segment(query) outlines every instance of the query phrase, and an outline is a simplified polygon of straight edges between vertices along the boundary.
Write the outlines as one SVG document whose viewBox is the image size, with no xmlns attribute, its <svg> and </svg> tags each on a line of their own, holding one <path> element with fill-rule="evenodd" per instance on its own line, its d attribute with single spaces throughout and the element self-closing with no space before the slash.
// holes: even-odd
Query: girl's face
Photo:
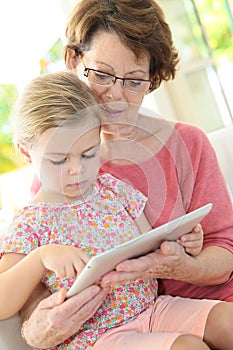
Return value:
<svg viewBox="0 0 233 350">
<path fill-rule="evenodd" d="M 111 86 L 101 86 L 93 84 L 88 78 L 84 76 L 84 71 L 85 67 L 93 69 L 122 78 L 138 79 L 149 80 L 149 59 L 146 55 L 142 55 L 138 60 L 132 51 L 120 41 L 117 35 L 111 34 L 103 31 L 96 34 L 88 51 L 83 54 L 81 63 L 78 59 L 78 66 L 75 66 L 75 60 L 71 53 L 68 54 L 67 63 L 68 68 L 75 69 L 80 79 L 87 83 L 92 90 L 100 104 L 102 104 L 101 113 L 102 128 L 104 123 L 111 125 L 115 123 L 126 126 L 128 124 L 135 124 L 135 119 L 139 108 L 146 93 L 149 91 L 150 83 L 146 83 L 142 91 L 138 92 L 130 92 L 123 88 L 122 81 L 118 80 Z"/>
<path fill-rule="evenodd" d="M 40 136 L 38 142 L 33 146 L 29 152 L 31 160 L 35 168 L 42 185 L 40 195 L 44 201 L 51 202 L 62 202 L 85 198 L 92 190 L 99 169 L 100 161 L 99 147 L 100 143 L 99 127 L 89 128 L 83 125 L 78 127 L 70 127 L 66 126 L 48 129 Z"/>
</svg>

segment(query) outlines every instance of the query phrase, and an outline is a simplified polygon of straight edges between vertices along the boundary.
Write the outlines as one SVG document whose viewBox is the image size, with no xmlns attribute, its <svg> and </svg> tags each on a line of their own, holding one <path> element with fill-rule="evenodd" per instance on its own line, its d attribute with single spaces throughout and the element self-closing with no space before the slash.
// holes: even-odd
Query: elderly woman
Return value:
<svg viewBox="0 0 233 350">
<path fill-rule="evenodd" d="M 73 70 L 92 90 L 101 105 L 102 137 L 102 170 L 130 183 L 148 197 L 147 215 L 153 227 L 157 226 L 203 205 L 209 202 L 213 202 L 213 209 L 202 223 L 204 234 L 203 250 L 197 257 L 191 257 L 177 242 L 164 242 L 159 250 L 140 258 L 125 261 L 118 265 L 117 270 L 106 275 L 102 281 L 102 287 L 142 278 L 160 278 L 160 293 L 184 297 L 229 300 L 233 300 L 233 217 L 232 206 L 224 180 L 216 160 L 216 156 L 205 134 L 196 127 L 178 122 L 174 123 L 158 118 L 149 117 L 139 108 L 143 100 L 144 96 L 160 86 L 161 82 L 174 78 L 178 62 L 178 56 L 172 40 L 170 29 L 159 6 L 152 0 L 82 0 L 73 11 L 67 26 L 67 44 L 65 48 L 65 59 L 68 69 Z M 24 309 L 22 313 L 23 319 L 28 319 L 23 328 L 24 336 L 29 343 L 36 347 L 48 348 L 60 343 L 76 332 L 83 323 L 93 315 L 105 296 L 102 290 L 92 287 L 66 301 L 64 290 L 44 299 L 36 308 L 29 319 L 30 312 L 38 302 L 48 294 L 40 286 L 33 298 Z"/>
</svg>

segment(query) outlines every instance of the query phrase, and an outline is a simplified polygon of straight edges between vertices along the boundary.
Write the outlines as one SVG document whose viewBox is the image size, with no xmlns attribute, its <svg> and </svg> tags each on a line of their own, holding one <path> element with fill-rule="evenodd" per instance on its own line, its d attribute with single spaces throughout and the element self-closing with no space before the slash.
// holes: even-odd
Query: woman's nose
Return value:
<svg viewBox="0 0 233 350">
<path fill-rule="evenodd" d="M 122 100 L 124 93 L 123 83 L 122 81 L 117 79 L 114 84 L 107 89 L 106 94 L 107 96 L 111 97 L 112 100 L 116 101 L 118 100 Z"/>
</svg>

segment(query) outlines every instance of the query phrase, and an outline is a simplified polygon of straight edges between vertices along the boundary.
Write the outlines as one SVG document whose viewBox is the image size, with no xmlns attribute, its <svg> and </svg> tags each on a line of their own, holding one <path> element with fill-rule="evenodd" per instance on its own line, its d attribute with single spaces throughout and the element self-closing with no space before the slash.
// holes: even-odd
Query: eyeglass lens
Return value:
<svg viewBox="0 0 233 350">
<path fill-rule="evenodd" d="M 85 76 L 88 77 L 89 81 L 94 84 L 102 86 L 112 86 L 117 80 L 121 80 L 123 88 L 129 91 L 136 92 L 140 92 L 146 89 L 150 86 L 151 82 L 150 81 L 137 79 L 123 78 L 117 77 L 110 74 L 106 73 L 100 71 L 87 68 L 86 69 Z"/>
</svg>

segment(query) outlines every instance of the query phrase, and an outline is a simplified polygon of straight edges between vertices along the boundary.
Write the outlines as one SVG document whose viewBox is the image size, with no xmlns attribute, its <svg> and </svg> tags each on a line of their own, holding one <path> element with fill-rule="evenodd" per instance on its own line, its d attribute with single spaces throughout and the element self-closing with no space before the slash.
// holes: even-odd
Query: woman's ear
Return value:
<svg viewBox="0 0 233 350">
<path fill-rule="evenodd" d="M 76 70 L 77 62 L 77 57 L 76 53 L 74 49 L 68 49 L 67 52 L 65 61 L 66 67 L 70 70 Z"/>
<path fill-rule="evenodd" d="M 18 149 L 21 154 L 23 158 L 26 162 L 31 163 L 31 157 L 29 153 L 28 147 L 24 145 L 20 144 L 17 144 Z"/>
</svg>

